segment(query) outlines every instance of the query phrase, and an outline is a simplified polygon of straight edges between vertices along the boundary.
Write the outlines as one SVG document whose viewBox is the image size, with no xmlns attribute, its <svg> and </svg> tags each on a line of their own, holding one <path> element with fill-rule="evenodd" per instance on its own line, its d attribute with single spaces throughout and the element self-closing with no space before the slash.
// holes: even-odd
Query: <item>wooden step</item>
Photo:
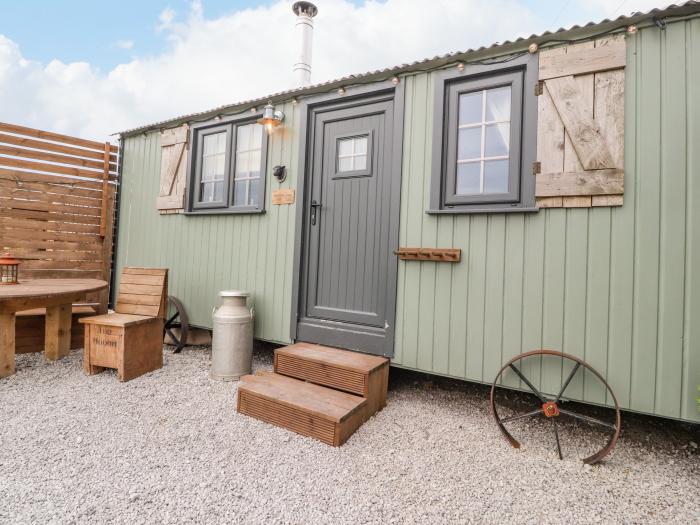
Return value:
<svg viewBox="0 0 700 525">
<path fill-rule="evenodd" d="M 255 375 L 249 375 L 242 377 L 238 388 L 237 405 L 238 412 L 309 437 L 315 438 L 329 445 L 340 446 L 364 423 L 366 402 L 364 398 L 270 372 L 262 372 Z"/>
<path fill-rule="evenodd" d="M 385 406 L 388 383 L 389 362 L 387 358 L 302 342 L 275 350 L 274 369 L 276 373 L 299 379 L 320 385 L 362 396 L 367 399 L 367 419 Z"/>
</svg>

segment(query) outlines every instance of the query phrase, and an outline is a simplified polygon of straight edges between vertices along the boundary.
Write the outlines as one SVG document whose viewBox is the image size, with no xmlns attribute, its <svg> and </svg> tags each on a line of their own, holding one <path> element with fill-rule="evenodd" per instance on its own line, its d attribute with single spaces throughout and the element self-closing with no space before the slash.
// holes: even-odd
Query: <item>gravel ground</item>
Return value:
<svg viewBox="0 0 700 525">
<path fill-rule="evenodd" d="M 533 421 L 523 433 L 523 449 L 514 450 L 501 438 L 488 413 L 484 386 L 426 380 L 424 376 L 393 370 L 388 406 L 365 425 L 341 448 L 336 449 L 235 413 L 234 400 L 236 384 L 211 381 L 207 375 L 210 358 L 208 348 L 187 348 L 180 356 L 165 352 L 165 368 L 122 385 L 111 371 L 90 378 L 82 374 L 80 350 L 58 362 L 48 362 L 39 354 L 17 356 L 17 374 L 0 382 L 0 523 L 286 523 L 700 523 L 700 431 L 698 427 L 633 415 L 623 415 L 624 432 L 615 452 L 602 464 L 585 468 L 577 458 L 555 459 L 551 430 Z M 588 427 L 573 426 L 562 430 L 563 445 L 570 451 L 598 438 Z M 271 369 L 269 349 L 257 350 L 254 369 Z"/>
</svg>

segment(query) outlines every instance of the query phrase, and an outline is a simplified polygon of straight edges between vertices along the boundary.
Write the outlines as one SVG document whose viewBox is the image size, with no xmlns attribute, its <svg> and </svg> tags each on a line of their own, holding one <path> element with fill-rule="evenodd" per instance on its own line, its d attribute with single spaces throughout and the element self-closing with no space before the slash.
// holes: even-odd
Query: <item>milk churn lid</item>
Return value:
<svg viewBox="0 0 700 525">
<path fill-rule="evenodd" d="M 222 297 L 249 297 L 250 293 L 246 291 L 236 290 L 225 290 L 219 292 L 219 296 Z"/>
</svg>

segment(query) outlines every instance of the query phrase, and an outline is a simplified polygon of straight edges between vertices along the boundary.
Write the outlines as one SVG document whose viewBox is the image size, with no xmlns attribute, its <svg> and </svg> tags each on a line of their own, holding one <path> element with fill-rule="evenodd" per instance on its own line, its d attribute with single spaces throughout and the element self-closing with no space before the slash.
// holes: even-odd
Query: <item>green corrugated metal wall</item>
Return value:
<svg viewBox="0 0 700 525">
<path fill-rule="evenodd" d="M 458 265 L 400 262 L 395 363 L 406 367 L 478 381 L 491 381 L 504 361 L 518 353 L 542 347 L 558 349 L 584 358 L 608 378 L 622 407 L 672 417 L 699 420 L 695 400 L 700 375 L 700 181 L 700 19 L 669 24 L 666 30 L 644 29 L 629 40 L 626 75 L 625 202 L 622 208 L 545 209 L 535 214 L 428 216 L 432 114 L 432 81 L 427 74 L 407 79 L 406 131 L 401 214 L 401 246 L 461 247 L 464 259 Z M 529 371 L 545 390 L 561 383 L 562 367 L 536 367 Z M 602 403 L 607 401 L 589 377 L 573 386 L 577 398 Z"/>
<path fill-rule="evenodd" d="M 267 180 L 266 213 L 261 215 L 212 215 L 208 216 L 160 215 L 156 207 L 159 184 L 160 162 L 160 134 L 156 132 L 127 138 L 124 147 L 123 180 L 117 252 L 117 273 L 125 265 L 161 266 L 170 268 L 169 293 L 181 299 L 186 307 L 192 324 L 211 328 L 212 308 L 219 303 L 218 291 L 225 289 L 246 289 L 254 293 L 255 322 L 255 336 L 262 339 L 283 342 L 289 341 L 295 210 L 294 206 L 272 206 L 270 201 L 272 188 L 295 188 L 297 180 L 299 108 L 289 103 L 281 108 L 286 115 L 285 126 L 271 137 L 268 149 L 268 172 L 277 164 L 288 166 L 288 178 L 282 185 Z"/>
<path fill-rule="evenodd" d="M 700 206 L 700 159 L 700 19 L 670 23 L 663 32 L 654 27 L 641 30 L 629 40 L 626 76 L 626 158 L 625 203 L 622 208 L 548 209 L 532 214 L 428 216 L 432 114 L 432 83 L 429 73 L 407 77 L 400 245 L 462 248 L 463 260 L 457 265 L 400 261 L 397 306 L 395 365 L 477 381 L 490 381 L 504 360 L 518 353 L 540 347 L 559 349 L 582 357 L 607 376 L 624 408 L 671 417 L 699 421 L 695 400 L 700 374 Z M 279 185 L 268 180 L 266 215 L 216 217 L 160 216 L 155 208 L 160 156 L 158 133 L 128 138 L 125 145 L 124 180 L 118 251 L 118 269 L 127 264 L 171 267 L 171 293 L 183 299 L 195 324 L 208 327 L 218 289 L 243 287 L 255 293 L 256 337 L 273 341 L 289 341 L 295 206 L 270 206 L 270 189 Z M 290 175 L 282 187 L 297 187 L 299 109 L 287 105 L 284 135 L 273 134 L 268 165 L 286 164 Z M 527 371 L 543 389 L 553 388 L 567 370 L 535 364 Z M 571 386 L 576 398 L 598 403 L 609 402 L 588 377 Z"/>
</svg>

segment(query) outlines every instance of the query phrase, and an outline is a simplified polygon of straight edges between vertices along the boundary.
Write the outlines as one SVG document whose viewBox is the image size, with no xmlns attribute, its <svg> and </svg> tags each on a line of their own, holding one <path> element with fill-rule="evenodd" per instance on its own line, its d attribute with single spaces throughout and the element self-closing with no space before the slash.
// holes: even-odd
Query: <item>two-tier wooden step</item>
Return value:
<svg viewBox="0 0 700 525">
<path fill-rule="evenodd" d="M 237 408 L 238 412 L 319 440 L 330 445 L 338 446 L 344 443 L 364 421 L 366 400 L 360 397 L 270 372 L 263 372 L 257 375 L 244 376 L 239 386 Z"/>
<path fill-rule="evenodd" d="M 239 412 L 313 438 L 334 446 L 342 445 L 359 427 L 386 404 L 389 363 L 387 359 L 308 343 L 299 343 L 276 350 L 274 373 L 266 372 L 251 376 L 244 376 L 239 386 L 237 408 Z"/>
</svg>

